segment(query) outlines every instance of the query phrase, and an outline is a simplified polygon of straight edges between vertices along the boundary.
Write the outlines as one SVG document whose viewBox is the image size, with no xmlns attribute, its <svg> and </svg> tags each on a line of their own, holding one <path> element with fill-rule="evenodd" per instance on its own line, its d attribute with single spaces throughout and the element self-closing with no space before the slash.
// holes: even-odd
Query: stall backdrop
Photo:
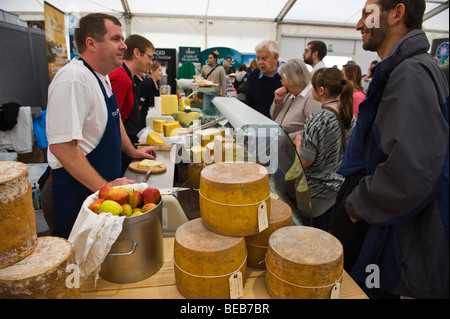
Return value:
<svg viewBox="0 0 450 319">
<path fill-rule="evenodd" d="M 66 17 L 67 42 L 69 47 L 69 21 L 79 18 L 88 13 L 102 12 L 114 15 L 121 20 L 125 36 L 135 33 L 145 36 L 158 48 L 174 49 L 178 52 L 180 47 L 196 47 L 202 51 L 216 47 L 233 49 L 245 56 L 254 54 L 254 48 L 262 39 L 272 39 L 279 42 L 281 50 L 280 57 L 284 60 L 301 57 L 307 42 L 314 39 L 321 39 L 327 44 L 328 52 L 325 62 L 328 66 L 340 66 L 351 59 L 357 62 L 365 73 L 371 61 L 378 58 L 376 53 L 364 51 L 361 47 L 361 34 L 355 30 L 355 26 L 361 15 L 365 0 L 190 0 L 168 0 L 160 1 L 138 0 L 48 0 L 48 4 L 64 13 Z M 0 26 L 7 31 L 0 31 L 1 41 L 16 39 L 10 33 L 12 24 L 17 25 L 14 29 L 26 34 L 23 39 L 33 39 L 41 35 L 29 31 L 26 27 L 45 28 L 44 19 L 44 0 L 0 0 Z M 449 17 L 448 0 L 428 0 L 424 28 L 430 41 L 445 39 L 448 43 L 449 31 Z M 9 50 L 0 50 L 0 70 L 11 69 L 8 59 L 25 53 L 15 53 L 16 50 L 25 49 L 31 52 L 31 61 L 27 65 L 33 67 L 40 58 L 36 56 L 36 47 L 30 47 L 33 41 L 29 40 L 26 44 L 16 45 L 12 42 Z M 40 82 L 42 75 L 32 75 L 31 81 Z M 23 72 L 20 76 L 30 76 Z M 34 72 L 31 68 L 26 72 Z"/>
</svg>

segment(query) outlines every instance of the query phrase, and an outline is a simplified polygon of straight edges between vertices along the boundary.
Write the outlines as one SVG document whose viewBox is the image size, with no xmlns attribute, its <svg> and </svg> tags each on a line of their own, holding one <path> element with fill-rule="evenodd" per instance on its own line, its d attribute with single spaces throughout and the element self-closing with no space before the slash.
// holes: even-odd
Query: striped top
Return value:
<svg viewBox="0 0 450 319">
<path fill-rule="evenodd" d="M 344 152 L 342 142 L 342 137 L 339 122 L 333 112 L 322 109 L 310 115 L 305 121 L 304 128 L 302 135 L 300 150 L 301 157 L 314 163 L 305 170 L 311 198 L 326 198 L 335 197 L 344 179 L 344 177 L 336 173 L 341 163 Z M 347 144 L 355 124 L 355 120 L 353 117 L 350 130 L 346 130 Z"/>
</svg>

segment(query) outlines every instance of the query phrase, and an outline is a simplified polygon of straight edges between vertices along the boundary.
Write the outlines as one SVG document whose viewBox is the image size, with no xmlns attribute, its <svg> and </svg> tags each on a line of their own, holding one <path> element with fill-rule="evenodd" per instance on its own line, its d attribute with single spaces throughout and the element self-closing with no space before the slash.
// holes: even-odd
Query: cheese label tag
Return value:
<svg viewBox="0 0 450 319">
<path fill-rule="evenodd" d="M 244 295 L 243 284 L 242 274 L 240 270 L 230 275 L 229 279 L 230 299 L 237 299 L 243 296 Z"/>
<path fill-rule="evenodd" d="M 260 203 L 258 207 L 258 220 L 259 232 L 261 232 L 267 228 L 269 226 L 267 214 L 267 209 L 266 202 L 264 201 Z"/>
<path fill-rule="evenodd" d="M 340 294 L 341 287 L 341 283 L 337 282 L 336 282 L 335 286 L 332 288 L 331 295 L 330 299 L 338 299 Z"/>
</svg>

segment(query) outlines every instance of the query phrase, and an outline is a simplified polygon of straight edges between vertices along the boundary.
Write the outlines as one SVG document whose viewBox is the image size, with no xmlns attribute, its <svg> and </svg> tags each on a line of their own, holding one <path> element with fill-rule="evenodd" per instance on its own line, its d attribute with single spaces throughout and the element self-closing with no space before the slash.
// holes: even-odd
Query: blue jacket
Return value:
<svg viewBox="0 0 450 319">
<path fill-rule="evenodd" d="M 346 200 L 345 207 L 350 216 L 368 222 L 371 226 L 367 234 L 360 254 L 350 274 L 356 280 L 363 282 L 367 279 L 366 267 L 372 263 L 379 267 L 381 289 L 403 295 L 418 298 L 449 298 L 449 251 L 448 240 L 449 226 L 448 222 L 449 212 L 449 94 L 448 83 L 444 74 L 428 51 L 429 43 L 423 31 L 413 30 L 396 43 L 387 57 L 374 68 L 374 75 L 365 100 L 360 104 L 357 123 L 348 145 L 339 173 L 359 181 L 358 185 Z"/>
</svg>

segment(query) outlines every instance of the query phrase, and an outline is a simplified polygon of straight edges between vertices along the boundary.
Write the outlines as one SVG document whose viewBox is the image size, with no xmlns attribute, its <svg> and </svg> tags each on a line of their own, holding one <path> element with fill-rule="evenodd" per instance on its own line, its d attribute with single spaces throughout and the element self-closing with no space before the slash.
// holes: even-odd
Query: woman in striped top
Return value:
<svg viewBox="0 0 450 319">
<path fill-rule="evenodd" d="M 305 170 L 310 192 L 313 213 L 312 226 L 328 231 L 334 205 L 337 193 L 344 179 L 336 171 L 340 165 L 344 154 L 345 147 L 353 129 L 355 122 L 353 114 L 353 91 L 354 87 L 352 81 L 346 80 L 342 71 L 336 68 L 322 68 L 315 73 L 312 79 L 313 88 L 312 93 L 313 97 L 322 104 L 321 109 L 311 115 L 305 120 L 304 127 L 300 140 L 296 144 L 301 162 Z"/>
</svg>

